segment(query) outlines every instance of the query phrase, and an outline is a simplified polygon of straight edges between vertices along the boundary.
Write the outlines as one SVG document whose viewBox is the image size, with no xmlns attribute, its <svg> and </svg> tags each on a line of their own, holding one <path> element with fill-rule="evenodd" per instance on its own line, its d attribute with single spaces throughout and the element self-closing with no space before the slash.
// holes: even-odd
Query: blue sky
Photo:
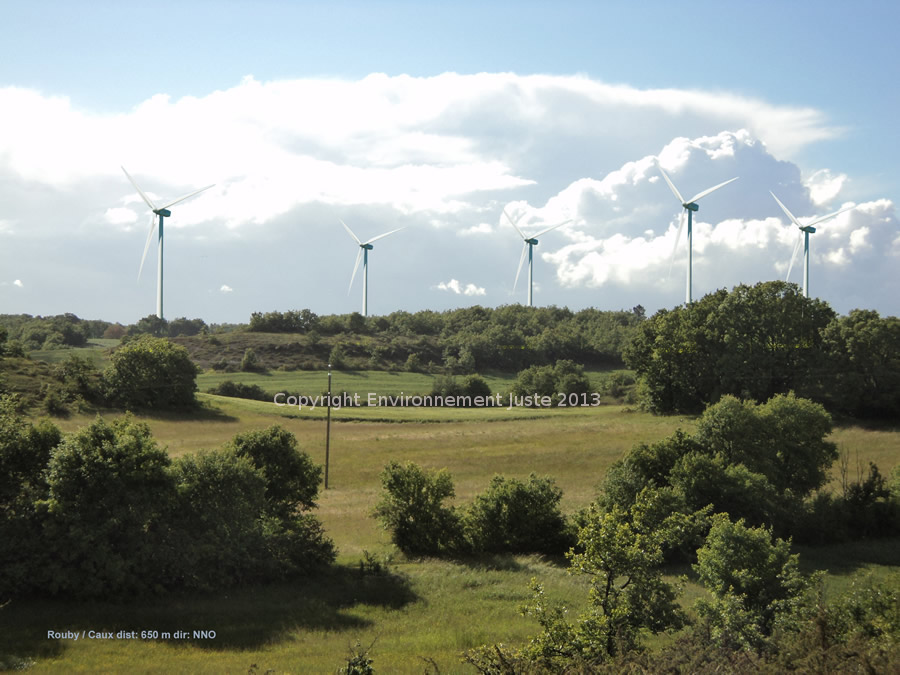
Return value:
<svg viewBox="0 0 900 675">
<path fill-rule="evenodd" d="M 166 231 L 167 316 L 200 316 L 210 321 L 246 321 L 250 311 L 307 307 L 322 314 L 358 310 L 359 281 L 347 297 L 355 247 L 336 221 L 342 217 L 363 239 L 402 225 L 409 229 L 379 243 L 370 272 L 370 313 L 524 301 L 524 285 L 512 289 L 521 244 L 500 217 L 504 206 L 537 231 L 556 218 L 573 217 L 574 223 L 546 236 L 535 253 L 535 303 L 583 307 L 674 306 L 684 297 L 680 272 L 669 273 L 678 211 L 649 158 L 659 157 L 683 192 L 693 193 L 742 171 L 741 181 L 704 201 L 694 240 L 695 297 L 721 286 L 784 277 L 793 242 L 786 220 L 767 193 L 773 189 L 802 218 L 860 203 L 856 210 L 824 225 L 812 244 L 811 290 L 843 313 L 858 305 L 897 315 L 898 131 L 900 64 L 895 3 L 657 2 L 332 3 L 219 1 L 170 3 L 56 2 L 5 3 L 0 8 L 4 33 L 0 53 L 0 204 L 0 312 L 58 313 L 130 322 L 155 310 L 155 257 L 135 282 L 148 224 L 118 164 L 163 200 L 216 181 L 217 187 L 174 212 Z M 684 268 L 683 241 L 673 268 Z"/>
</svg>

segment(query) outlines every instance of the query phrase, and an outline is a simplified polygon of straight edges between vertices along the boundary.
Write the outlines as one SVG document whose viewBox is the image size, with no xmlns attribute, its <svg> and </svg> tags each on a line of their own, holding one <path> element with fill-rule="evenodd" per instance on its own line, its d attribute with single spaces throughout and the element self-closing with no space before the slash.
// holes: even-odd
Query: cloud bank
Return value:
<svg viewBox="0 0 900 675">
<path fill-rule="evenodd" d="M 244 322 L 253 310 L 309 307 L 323 314 L 359 309 L 345 291 L 353 263 L 337 218 L 345 219 L 362 238 L 403 226 L 371 259 L 370 310 L 452 308 L 465 298 L 523 303 L 525 290 L 512 288 L 522 240 L 501 215 L 502 208 L 525 216 L 519 225 L 528 235 L 568 218 L 572 222 L 543 236 L 535 250 L 535 303 L 608 308 L 673 306 L 684 298 L 685 241 L 675 242 L 681 210 L 656 169 L 662 165 L 685 196 L 738 175 L 740 180 L 703 199 L 693 225 L 694 298 L 720 287 L 784 277 L 797 235 L 768 193 L 771 189 L 801 220 L 840 208 L 853 177 L 834 167 L 800 167 L 793 161 L 801 149 L 841 135 L 821 111 L 721 92 L 635 88 L 574 76 L 448 73 L 428 78 L 374 74 L 359 80 L 308 79 L 261 82 L 249 76 L 230 88 L 197 97 L 152 96 L 126 114 L 107 114 L 61 96 L 12 87 L 0 88 L 0 128 L 16 131 L 0 135 L 0 200 L 5 206 L 0 232 L 15 245 L 0 253 L 0 263 L 13 275 L 42 278 L 28 300 L 44 304 L 10 311 L 66 311 L 131 321 L 152 311 L 153 274 L 131 287 L 146 235 L 147 209 L 118 169 L 123 164 L 152 197 L 172 198 L 213 182 L 216 187 L 175 207 L 167 224 L 166 281 L 173 313 Z M 872 194 L 852 211 L 822 225 L 811 241 L 812 291 L 843 311 L 857 305 L 898 313 L 896 266 L 900 244 L 895 204 Z M 220 300 L 231 292 L 214 279 L 227 272 L 243 296 L 218 305 L 201 288 L 218 288 Z"/>
</svg>

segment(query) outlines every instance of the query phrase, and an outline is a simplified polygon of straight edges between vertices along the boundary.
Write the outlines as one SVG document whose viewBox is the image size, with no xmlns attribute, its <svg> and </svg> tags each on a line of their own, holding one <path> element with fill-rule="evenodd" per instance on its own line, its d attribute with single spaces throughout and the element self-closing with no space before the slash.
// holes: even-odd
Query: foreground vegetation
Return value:
<svg viewBox="0 0 900 675">
<path fill-rule="evenodd" d="M 567 515 L 589 506 L 607 469 L 637 443 L 661 441 L 680 427 L 692 433 L 697 423 L 689 419 L 667 418 L 606 406 L 583 410 L 532 410 L 507 420 L 505 411 L 439 411 L 458 421 L 421 424 L 422 410 L 394 410 L 392 423 L 348 420 L 364 411 L 339 411 L 332 424 L 330 488 L 319 495 L 317 514 L 338 551 L 337 564 L 329 574 L 310 580 L 201 595 L 181 595 L 120 603 L 53 600 L 14 600 L 0 610 L 0 653 L 35 660 L 34 672 L 108 671 L 245 672 L 254 664 L 258 672 L 336 672 L 357 641 L 368 650 L 377 672 L 424 672 L 433 658 L 442 672 L 474 672 L 474 668 L 461 662 L 462 654 L 483 644 L 523 645 L 540 631 L 539 623 L 517 610 L 531 601 L 530 579 L 540 578 L 548 604 L 565 604 L 574 616 L 586 609 L 587 579 L 567 575 L 563 558 L 528 555 L 492 555 L 456 560 L 406 558 L 396 553 L 389 536 L 370 515 L 380 498 L 382 470 L 392 460 L 413 461 L 434 471 L 446 467 L 455 481 L 454 505 L 465 505 L 487 490 L 495 473 L 526 481 L 530 473 L 554 477 L 563 494 L 559 507 Z M 183 456 L 223 445 L 238 432 L 267 428 L 276 421 L 294 434 L 316 464 L 324 463 L 324 420 L 315 414 L 287 416 L 270 404 L 200 395 L 211 408 L 189 415 L 157 413 L 140 417 L 171 456 Z M 855 576 L 867 572 L 896 589 L 900 586 L 896 563 L 900 556 L 900 538 L 802 549 L 802 570 L 827 569 L 826 592 L 829 598 L 850 588 Z M 858 448 L 864 468 L 873 459 L 887 471 L 897 460 L 897 432 L 850 426 L 837 429 L 830 439 L 852 453 Z M 57 627 L 87 630 L 217 630 L 216 640 L 47 640 L 46 631 Z M 687 571 L 689 578 L 680 603 L 686 610 L 704 593 L 690 567 L 679 564 L 662 569 L 670 584 Z M 72 430 L 91 422 L 92 417 L 75 415 L 59 424 Z M 836 490 L 840 490 L 840 464 L 830 474 Z M 665 638 L 647 643 L 656 649 L 668 643 Z"/>
</svg>

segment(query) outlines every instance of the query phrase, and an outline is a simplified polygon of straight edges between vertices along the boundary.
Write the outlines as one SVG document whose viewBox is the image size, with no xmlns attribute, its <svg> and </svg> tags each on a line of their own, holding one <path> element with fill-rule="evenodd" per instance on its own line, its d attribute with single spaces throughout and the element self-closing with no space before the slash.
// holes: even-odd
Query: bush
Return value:
<svg viewBox="0 0 900 675">
<path fill-rule="evenodd" d="M 574 544 L 574 538 L 559 508 L 562 492 L 551 478 L 539 478 L 532 473 L 527 481 L 494 476 L 487 491 L 477 496 L 466 512 L 464 519 L 465 536 L 474 550 L 492 553 L 534 553 L 563 554 Z"/>
<path fill-rule="evenodd" d="M 404 466 L 393 460 L 386 466 L 381 475 L 384 494 L 372 513 L 391 534 L 392 541 L 402 552 L 412 555 L 435 555 L 452 551 L 458 548 L 461 530 L 460 517 L 454 509 L 443 505 L 444 500 L 453 497 L 455 493 L 450 474 L 446 470 L 428 471 L 409 461 Z"/>
<path fill-rule="evenodd" d="M 240 368 L 241 372 L 257 372 L 264 371 L 265 369 L 253 349 L 248 347 L 245 352 L 241 361 Z"/>
<path fill-rule="evenodd" d="M 207 393 L 216 395 L 262 401 L 272 401 L 274 397 L 261 388 L 259 385 L 252 384 L 236 383 L 230 380 L 225 380 L 218 385 L 207 390 Z"/>
<path fill-rule="evenodd" d="M 486 398 L 490 397 L 492 394 L 490 387 L 481 375 L 476 374 L 466 375 L 463 381 L 462 390 L 464 395 L 473 397 L 480 396 Z"/>
</svg>

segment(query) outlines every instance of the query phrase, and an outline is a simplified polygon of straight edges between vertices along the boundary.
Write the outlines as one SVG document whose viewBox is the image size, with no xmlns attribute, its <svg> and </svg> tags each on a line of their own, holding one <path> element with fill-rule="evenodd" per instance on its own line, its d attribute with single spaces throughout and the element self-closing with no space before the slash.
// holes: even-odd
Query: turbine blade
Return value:
<svg viewBox="0 0 900 675">
<path fill-rule="evenodd" d="M 669 270 L 667 276 L 667 281 L 671 276 L 671 272 L 673 267 L 679 241 L 685 226 L 685 209 L 682 209 L 680 216 L 680 222 L 673 248 L 671 257 Z"/>
<path fill-rule="evenodd" d="M 142 270 L 153 236 L 156 226 L 156 220 L 158 216 L 154 213 L 151 213 L 150 222 L 150 227 L 147 240 L 146 241 L 141 261 L 137 278 L 140 280 Z"/>
<path fill-rule="evenodd" d="M 523 246 L 522 254 L 521 254 L 519 263 L 516 275 L 513 290 L 515 291 L 517 284 L 526 255 L 527 250 L 529 245 L 526 242 Z"/>
<path fill-rule="evenodd" d="M 573 221 L 569 219 L 545 229 L 533 235 L 532 238 L 536 238 L 568 223 Z"/>
<path fill-rule="evenodd" d="M 731 179 L 713 187 L 703 191 L 692 198 L 689 203 L 693 203 L 724 186 L 738 179 L 737 177 Z"/>
<path fill-rule="evenodd" d="M 820 223 L 835 217 L 840 214 L 854 209 L 858 205 L 853 205 L 853 206 L 845 208 L 827 215 L 817 218 L 807 224 L 807 226 L 812 226 Z"/>
<path fill-rule="evenodd" d="M 402 227 L 377 236 L 364 243 L 366 244 L 370 244 L 378 240 L 388 236 L 401 230 L 405 229 L 405 227 Z"/>
<path fill-rule="evenodd" d="M 363 250 L 364 249 L 360 248 L 357 256 L 356 261 L 348 288 L 348 296 L 350 292 L 361 260 L 363 254 Z"/>
<path fill-rule="evenodd" d="M 520 228 L 517 225 L 517 221 L 513 220 L 504 208 L 503 213 L 507 219 L 514 228 L 522 238 L 523 240 L 527 239 L 527 238 Z"/>
<path fill-rule="evenodd" d="M 803 226 L 777 197 L 770 190 L 770 193 L 781 208 L 784 212 L 789 218 L 797 227 L 802 229 Z"/>
<path fill-rule="evenodd" d="M 788 281 L 795 261 L 804 237 L 804 232 L 800 231 L 797 241 L 795 245 L 785 280 L 786 282 Z"/>
<path fill-rule="evenodd" d="M 141 189 L 134 180 L 128 173 L 123 166 L 120 166 L 128 179 L 134 187 L 151 210 L 156 210 L 156 208 L 152 201 L 149 198 Z"/>
<path fill-rule="evenodd" d="M 193 196 L 211 188 L 216 184 L 213 184 L 197 190 L 178 198 L 175 200 L 159 208 L 167 209 Z"/>
<path fill-rule="evenodd" d="M 358 245 L 362 245 L 361 241 L 346 224 L 343 220 L 339 219 L 339 221 L 354 240 Z"/>
<path fill-rule="evenodd" d="M 681 205 L 686 203 L 679 192 L 660 165 L 658 168 L 665 180 L 668 185 L 678 200 Z"/>
</svg>

